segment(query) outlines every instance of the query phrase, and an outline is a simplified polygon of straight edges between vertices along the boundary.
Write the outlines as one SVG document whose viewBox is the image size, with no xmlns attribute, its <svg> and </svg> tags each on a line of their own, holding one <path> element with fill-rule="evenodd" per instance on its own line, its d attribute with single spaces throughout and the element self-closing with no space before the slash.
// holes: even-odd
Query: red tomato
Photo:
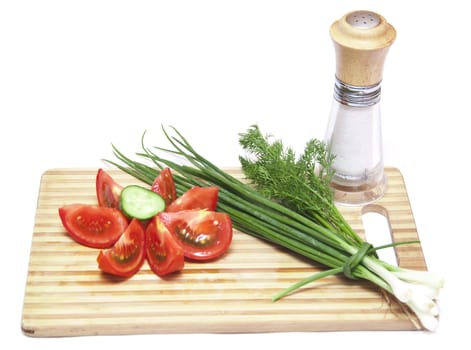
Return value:
<svg viewBox="0 0 471 350">
<path fill-rule="evenodd" d="M 229 215 L 225 213 L 205 210 L 186 210 L 175 212 L 162 212 L 157 214 L 183 248 L 185 257 L 192 259 L 201 261 L 214 259 L 226 252 L 232 240 L 233 233 L 232 226 L 232 222 Z"/>
<path fill-rule="evenodd" d="M 141 267 L 145 260 L 145 232 L 139 220 L 133 219 L 115 244 L 111 248 L 100 251 L 100 252 L 97 258 L 98 265 L 101 270 L 107 273 L 123 277 L 132 277 Z"/>
<path fill-rule="evenodd" d="M 182 270 L 184 266 L 184 256 L 182 247 L 177 242 L 158 216 L 155 216 L 148 224 L 146 231 L 146 254 L 147 260 L 152 271 L 159 276 L 164 276 L 174 272 Z"/>
<path fill-rule="evenodd" d="M 128 220 L 119 209 L 89 205 L 71 204 L 59 208 L 59 215 L 63 225 L 71 237 L 80 244 L 94 248 L 109 248 L 117 241 L 128 225 Z"/>
<path fill-rule="evenodd" d="M 119 204 L 120 194 L 123 188 L 123 187 L 116 182 L 105 170 L 99 169 L 97 173 L 96 180 L 96 192 L 98 200 L 98 204 L 104 207 L 119 208 Z"/>
<path fill-rule="evenodd" d="M 153 191 L 160 195 L 164 200 L 167 206 L 171 203 L 177 198 L 175 185 L 174 183 L 173 176 L 171 171 L 168 167 L 161 170 L 159 174 L 155 179 L 151 187 L 152 191 Z"/>
<path fill-rule="evenodd" d="M 217 206 L 219 188 L 216 186 L 212 186 L 202 187 L 196 186 L 191 188 L 169 205 L 166 209 L 167 212 L 176 212 L 184 210 L 197 209 L 206 209 L 210 211 L 215 211 Z"/>
</svg>

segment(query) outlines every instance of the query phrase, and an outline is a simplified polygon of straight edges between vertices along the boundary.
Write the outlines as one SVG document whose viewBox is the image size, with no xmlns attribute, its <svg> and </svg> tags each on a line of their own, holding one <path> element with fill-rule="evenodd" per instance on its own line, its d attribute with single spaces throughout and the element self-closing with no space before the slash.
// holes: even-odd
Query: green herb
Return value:
<svg viewBox="0 0 471 350">
<path fill-rule="evenodd" d="M 243 172 L 256 188 L 264 195 L 279 202 L 295 211 L 304 215 L 330 230 L 337 232 L 354 245 L 359 247 L 363 241 L 353 230 L 338 210 L 333 201 L 333 193 L 329 183 L 334 173 L 331 166 L 334 156 L 327 151 L 324 143 L 316 139 L 312 139 L 307 142 L 303 153 L 298 158 L 292 149 L 284 146 L 281 140 L 270 141 L 271 135 L 263 135 L 257 125 L 252 125 L 246 133 L 240 134 L 239 143 L 248 154 L 244 157 L 239 157 Z"/>
<path fill-rule="evenodd" d="M 204 186 L 212 185 L 219 187 L 218 209 L 229 214 L 236 229 L 264 240 L 277 244 L 330 268 L 315 274 L 277 294 L 273 299 L 277 300 L 306 284 L 326 276 L 341 273 L 352 279 L 366 279 L 393 295 L 412 309 L 426 329 L 434 329 L 437 325 L 438 309 L 434 300 L 443 284 L 443 279 L 425 271 L 413 271 L 390 265 L 375 257 L 375 248 L 360 239 L 348 225 L 333 204 L 328 182 L 332 174 L 330 167 L 331 160 L 320 141 L 311 141 L 303 154 L 298 160 L 292 150 L 284 150 L 280 141 L 272 147 L 265 138 L 260 137 L 258 128 L 252 127 L 245 136 L 241 136 L 241 144 L 252 151 L 252 156 L 267 159 L 265 170 L 253 172 L 270 181 L 275 181 L 279 186 L 288 184 L 297 188 L 298 195 L 304 187 L 315 199 L 302 195 L 303 199 L 298 201 L 298 196 L 291 197 L 273 185 L 259 189 L 230 175 L 199 154 L 177 130 L 171 127 L 172 135 L 163 127 L 163 133 L 171 145 L 171 149 L 156 147 L 152 149 L 147 148 L 142 137 L 142 152 L 135 154 L 143 158 L 142 162 L 130 159 L 113 146 L 114 154 L 120 162 L 106 161 L 137 178 L 151 185 L 161 168 L 168 167 L 174 169 L 174 179 L 179 195 L 194 185 Z M 253 165 L 247 158 L 241 158 L 245 171 Z M 152 167 L 143 161 L 151 162 Z M 301 180 L 294 179 L 301 175 Z"/>
</svg>

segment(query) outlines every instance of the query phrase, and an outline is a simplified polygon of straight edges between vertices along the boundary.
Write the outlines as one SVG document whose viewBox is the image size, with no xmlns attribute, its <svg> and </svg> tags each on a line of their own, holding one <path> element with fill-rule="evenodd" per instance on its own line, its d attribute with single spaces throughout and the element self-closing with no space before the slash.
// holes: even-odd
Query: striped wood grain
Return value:
<svg viewBox="0 0 471 350">
<path fill-rule="evenodd" d="M 22 317 L 22 329 L 26 335 L 39 337 L 118 334 L 172 333 L 208 333 L 367 330 L 420 330 L 415 318 L 394 301 L 387 301 L 379 290 L 366 281 L 353 281 L 337 276 L 325 278 L 275 303 L 271 302 L 271 296 L 297 281 L 323 268 L 236 230 L 229 252 L 219 260 L 208 263 L 195 263 L 187 262 L 183 271 L 165 279 L 161 279 L 152 273 L 146 263 L 138 274 L 127 280 L 118 280 L 102 274 L 97 267 L 96 258 L 98 251 L 78 244 L 71 240 L 63 228 L 58 215 L 58 207 L 72 203 L 96 204 L 95 183 L 96 169 L 52 169 L 42 175 L 37 206 Z M 386 168 L 390 188 L 385 197 L 375 204 L 364 208 L 352 207 L 341 207 L 341 211 L 356 230 L 363 236 L 361 214 L 367 211 L 375 211 L 388 215 L 394 241 L 417 239 L 418 235 L 403 179 L 396 168 Z M 397 247 L 396 253 L 400 266 L 418 269 L 427 269 L 420 244 Z M 123 172 L 109 169 L 110 174 L 123 185 L 139 182 Z M 238 169 L 227 169 L 235 175 L 241 177 Z"/>
</svg>

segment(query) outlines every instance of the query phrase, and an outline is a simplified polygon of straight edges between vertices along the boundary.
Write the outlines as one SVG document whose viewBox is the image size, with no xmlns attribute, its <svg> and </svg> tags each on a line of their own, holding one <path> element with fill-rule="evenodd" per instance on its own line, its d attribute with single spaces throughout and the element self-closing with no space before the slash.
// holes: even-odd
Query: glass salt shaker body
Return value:
<svg viewBox="0 0 471 350">
<path fill-rule="evenodd" d="M 330 152 L 335 155 L 333 166 L 335 173 L 332 180 L 332 186 L 335 191 L 335 201 L 346 204 L 365 204 L 381 198 L 387 186 L 387 181 L 384 171 L 382 144 L 382 139 L 380 99 L 380 88 L 379 84 L 371 87 L 361 88 L 346 85 L 336 79 L 330 117 L 325 139 Z"/>
</svg>

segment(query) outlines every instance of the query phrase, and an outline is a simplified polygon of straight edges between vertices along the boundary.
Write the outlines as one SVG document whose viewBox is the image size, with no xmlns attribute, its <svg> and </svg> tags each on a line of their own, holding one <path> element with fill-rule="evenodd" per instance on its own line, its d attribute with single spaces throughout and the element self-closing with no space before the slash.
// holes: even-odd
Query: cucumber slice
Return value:
<svg viewBox="0 0 471 350">
<path fill-rule="evenodd" d="M 140 220 L 146 220 L 154 216 L 165 209 L 165 201 L 160 195 L 146 188 L 136 185 L 130 185 L 125 187 L 124 187 L 120 195 L 120 207 L 124 214 L 132 218 L 136 218 Z"/>
</svg>

